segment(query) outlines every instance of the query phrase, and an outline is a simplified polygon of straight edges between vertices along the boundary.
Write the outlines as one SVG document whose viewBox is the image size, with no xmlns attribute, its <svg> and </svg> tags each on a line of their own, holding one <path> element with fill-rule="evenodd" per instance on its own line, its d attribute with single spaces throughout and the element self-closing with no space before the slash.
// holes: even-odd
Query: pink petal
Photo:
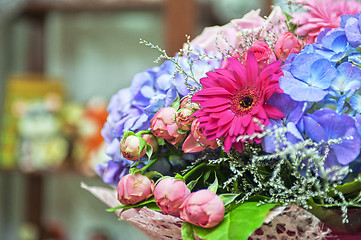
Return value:
<svg viewBox="0 0 361 240">
<path fill-rule="evenodd" d="M 228 133 L 229 133 L 230 136 L 234 136 L 235 135 L 235 131 L 238 117 L 237 119 L 237 117 L 233 119 L 231 125 L 231 126 Z"/>
<path fill-rule="evenodd" d="M 186 153 L 199 152 L 205 149 L 205 148 L 200 145 L 195 139 L 193 135 L 194 134 L 189 134 L 189 135 L 185 141 L 184 142 L 182 146 L 182 150 Z"/>
<path fill-rule="evenodd" d="M 178 127 L 175 123 L 170 125 L 169 126 L 168 124 L 166 128 L 169 135 L 173 137 L 176 137 L 174 136 L 179 135 L 178 131 Z"/>
<path fill-rule="evenodd" d="M 220 128 L 218 128 L 216 135 L 217 138 L 219 138 L 223 136 L 225 132 L 226 133 L 228 130 L 228 128 L 222 127 Z"/>
<path fill-rule="evenodd" d="M 239 61 L 233 58 L 229 58 L 226 60 L 230 63 L 229 64 L 235 75 L 235 79 L 237 82 L 240 88 L 243 88 L 246 84 L 247 86 L 247 80 L 246 69 L 244 65 Z"/>
<path fill-rule="evenodd" d="M 237 143 L 233 143 L 233 147 L 239 152 L 241 152 L 239 153 L 243 152 L 244 148 L 244 144 L 241 142 L 235 142 Z"/>
<path fill-rule="evenodd" d="M 284 113 L 275 107 L 271 105 L 264 105 L 263 107 L 265 110 L 269 118 L 276 119 L 280 119 L 285 117 Z"/>
<path fill-rule="evenodd" d="M 249 125 L 246 131 L 247 135 L 253 135 L 255 132 L 254 125 L 257 123 L 253 123 Z"/>
<path fill-rule="evenodd" d="M 225 112 L 225 113 L 224 117 L 220 118 L 219 117 L 218 124 L 220 126 L 222 126 L 227 124 L 232 121 L 235 116 L 235 115 L 229 112 Z"/>
<path fill-rule="evenodd" d="M 247 81 L 247 85 L 253 86 L 251 85 L 254 84 L 258 76 L 258 66 L 257 61 L 252 51 L 248 51 L 247 54 L 246 65 Z"/>
<path fill-rule="evenodd" d="M 237 137 L 241 135 L 243 135 L 244 129 L 242 122 L 243 122 L 243 118 L 237 118 L 236 123 L 235 134 Z"/>
<path fill-rule="evenodd" d="M 266 112 L 262 106 L 258 106 L 258 113 L 256 115 L 257 118 L 260 119 L 267 119 L 268 117 Z"/>
<path fill-rule="evenodd" d="M 225 152 L 229 152 L 232 147 L 232 143 L 231 138 L 232 137 L 228 136 L 226 138 L 225 136 L 224 144 Z"/>
<path fill-rule="evenodd" d="M 226 110 L 230 108 L 230 105 L 225 104 L 220 106 L 215 107 L 211 107 L 200 109 L 203 111 L 209 113 L 217 112 L 221 112 Z M 202 107 L 203 107 L 202 103 L 201 106 Z"/>
<path fill-rule="evenodd" d="M 215 87 L 211 88 L 205 88 L 201 90 L 194 95 L 192 99 L 196 96 L 213 96 L 218 95 L 227 96 L 231 96 L 230 92 L 228 92 L 225 88 L 219 87 Z"/>
<path fill-rule="evenodd" d="M 225 104 L 229 104 L 230 102 L 230 98 L 229 98 L 216 97 L 212 98 L 202 103 L 202 107 L 214 107 L 219 106 Z"/>
<path fill-rule="evenodd" d="M 245 127 L 247 127 L 250 123 L 252 120 L 252 116 L 250 115 L 246 115 L 242 117 L 242 125 Z"/>
</svg>

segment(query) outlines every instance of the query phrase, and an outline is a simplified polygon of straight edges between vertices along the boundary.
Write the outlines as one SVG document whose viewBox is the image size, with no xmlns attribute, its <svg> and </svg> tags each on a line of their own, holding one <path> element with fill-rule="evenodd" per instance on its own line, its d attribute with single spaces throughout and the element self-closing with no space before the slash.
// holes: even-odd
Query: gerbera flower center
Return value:
<svg viewBox="0 0 361 240">
<path fill-rule="evenodd" d="M 248 88 L 244 89 L 240 89 L 235 93 L 231 99 L 231 110 L 238 116 L 243 116 L 248 114 L 252 111 L 253 107 L 257 105 L 259 102 L 259 95 L 260 95 L 257 89 L 253 88 Z"/>
<path fill-rule="evenodd" d="M 252 98 L 248 96 L 240 100 L 240 106 L 245 109 L 249 108 L 252 104 L 253 102 L 253 98 Z"/>
</svg>

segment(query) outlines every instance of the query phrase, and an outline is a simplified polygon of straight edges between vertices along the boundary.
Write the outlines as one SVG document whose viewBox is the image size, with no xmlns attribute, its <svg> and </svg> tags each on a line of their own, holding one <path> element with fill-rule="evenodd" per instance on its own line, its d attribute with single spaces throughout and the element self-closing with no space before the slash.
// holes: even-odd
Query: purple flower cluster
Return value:
<svg viewBox="0 0 361 240">
<path fill-rule="evenodd" d="M 292 143 L 303 141 L 308 138 L 316 142 L 326 143 L 330 140 L 340 139 L 341 143 L 331 145 L 325 163 L 327 168 L 334 166 L 347 166 L 360 155 L 360 135 L 361 131 L 359 117 L 361 110 L 361 54 L 359 48 L 361 44 L 361 13 L 353 16 L 342 16 L 341 27 L 332 30 L 328 29 L 321 33 L 315 43 L 307 46 L 298 54 L 291 54 L 282 69 L 285 75 L 280 78 L 280 87 L 285 94 L 274 95 L 268 102 L 283 111 L 286 116 L 283 120 L 271 121 L 269 127 L 280 126 L 285 127 L 289 130 L 286 136 L 287 140 Z M 262 144 L 266 152 L 275 152 L 274 136 L 266 136 Z"/>
<path fill-rule="evenodd" d="M 186 74 L 177 71 L 177 67 L 175 63 L 169 60 L 165 61 L 161 66 L 157 66 L 135 75 L 129 88 L 122 89 L 116 94 L 111 99 L 107 109 L 109 114 L 101 133 L 107 145 L 106 154 L 110 157 L 110 161 L 105 164 L 98 166 L 98 174 L 103 177 L 104 182 L 109 183 L 117 183 L 120 177 L 128 173 L 129 167 L 132 162 L 126 159 L 121 156 L 120 149 L 120 141 L 124 132 L 129 131 L 135 132 L 148 129 L 151 120 L 157 111 L 162 108 L 170 106 L 173 101 L 179 96 L 180 98 L 189 94 L 189 87 L 197 87 L 197 82 L 200 78 L 205 76 L 205 73 L 220 66 L 220 60 L 201 60 L 195 54 L 188 57 L 180 57 L 176 58 L 178 65 L 184 70 Z M 186 77 L 189 86 L 185 85 Z M 188 61 L 193 61 L 191 67 Z M 139 163 L 139 168 L 143 165 Z M 192 75 L 193 79 L 188 76 Z"/>
</svg>

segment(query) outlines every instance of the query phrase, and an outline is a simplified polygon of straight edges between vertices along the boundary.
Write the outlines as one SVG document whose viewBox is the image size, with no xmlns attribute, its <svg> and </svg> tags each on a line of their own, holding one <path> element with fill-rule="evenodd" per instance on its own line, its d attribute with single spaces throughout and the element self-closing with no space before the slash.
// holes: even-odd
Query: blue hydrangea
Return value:
<svg viewBox="0 0 361 240">
<path fill-rule="evenodd" d="M 341 16 L 341 21 L 340 26 L 345 32 L 347 39 L 349 43 L 352 47 L 356 48 L 361 45 L 361 12 L 357 14 L 352 16 L 353 15 L 345 15 Z"/>
<path fill-rule="evenodd" d="M 339 114 L 331 109 L 322 109 L 310 114 L 306 114 L 303 118 L 303 131 L 306 136 L 316 142 L 323 142 L 325 143 L 329 140 L 342 139 L 341 143 L 330 145 L 330 149 L 325 162 L 325 167 L 329 168 L 333 166 L 346 166 L 357 158 L 360 153 L 360 136 L 355 124 L 355 119 L 345 114 Z"/>
<path fill-rule="evenodd" d="M 342 143 L 331 145 L 325 163 L 327 168 L 334 166 L 350 166 L 361 171 L 360 164 L 349 165 L 358 159 L 360 152 L 361 114 L 361 55 L 360 51 L 361 37 L 361 13 L 356 15 L 342 17 L 341 27 L 332 30 L 327 29 L 319 35 L 317 40 L 313 45 L 308 45 L 298 54 L 291 54 L 286 61 L 282 69 L 285 75 L 280 78 L 280 87 L 284 92 L 286 96 L 281 95 L 270 99 L 270 104 L 277 107 L 285 113 L 286 117 L 278 121 L 270 121 L 269 127 L 286 127 L 288 131 L 286 137 L 289 142 L 294 143 L 309 138 L 316 142 L 326 142 L 332 139 L 342 139 Z M 266 152 L 275 152 L 275 140 L 272 136 L 268 136 L 263 139 L 262 146 Z"/>
<path fill-rule="evenodd" d="M 321 55 L 314 53 L 301 52 L 301 53 L 297 55 L 291 63 L 286 65 L 282 68 L 284 75 L 279 79 L 280 88 L 284 90 L 284 92 L 291 96 L 292 99 L 298 101 L 310 101 L 314 102 L 323 100 L 328 93 L 327 91 L 331 85 L 333 80 L 337 76 L 337 71 L 330 61 L 326 59 Z"/>
</svg>

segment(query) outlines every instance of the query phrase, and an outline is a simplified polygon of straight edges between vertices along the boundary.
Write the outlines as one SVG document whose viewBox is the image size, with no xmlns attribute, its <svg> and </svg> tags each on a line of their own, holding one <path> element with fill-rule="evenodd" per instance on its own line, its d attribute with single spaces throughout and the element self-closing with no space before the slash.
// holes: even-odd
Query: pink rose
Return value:
<svg viewBox="0 0 361 240">
<path fill-rule="evenodd" d="M 223 53 L 228 51 L 233 52 L 233 48 L 238 49 L 240 44 L 243 40 L 240 33 L 239 35 L 240 30 L 248 34 L 259 33 L 260 37 L 258 40 L 263 41 L 268 36 L 270 31 L 277 37 L 286 32 L 287 27 L 283 20 L 285 17 L 280 7 L 275 7 L 269 16 L 267 20 L 259 16 L 260 12 L 260 8 L 256 11 L 251 11 L 245 15 L 240 19 L 235 19 L 225 25 L 205 28 L 202 33 L 191 42 L 191 46 L 197 46 L 205 49 L 207 53 L 213 52 L 216 56 L 221 57 L 223 54 L 218 51 L 217 46 Z"/>
<path fill-rule="evenodd" d="M 182 146 L 182 150 L 186 153 L 200 152 L 201 151 L 207 148 L 210 148 L 215 149 L 219 147 L 216 140 L 207 140 L 206 136 L 203 133 L 204 129 L 199 127 L 199 123 L 196 118 L 192 123 L 191 128 L 191 132 L 188 136 L 187 138 L 184 142 Z"/>
<path fill-rule="evenodd" d="M 274 48 L 275 50 L 276 57 L 280 60 L 285 61 L 290 53 L 299 53 L 302 49 L 302 44 L 300 40 L 292 33 L 288 32 L 283 35 L 277 40 Z"/>
<path fill-rule="evenodd" d="M 154 182 L 148 178 L 140 174 L 129 174 L 124 176 L 123 176 L 118 183 L 117 189 L 118 199 L 122 204 L 127 205 L 132 205 L 145 200 L 149 198 L 152 194 L 154 187 Z"/>
<path fill-rule="evenodd" d="M 142 137 L 146 142 L 148 144 L 152 147 L 153 150 L 152 153 L 155 153 L 158 149 L 159 148 L 157 140 L 154 136 L 155 135 L 149 134 L 144 134 L 143 136 L 142 134 Z"/>
<path fill-rule="evenodd" d="M 193 114 L 193 111 L 191 109 L 187 108 L 181 108 L 181 109 L 177 111 L 175 120 L 178 127 L 179 128 L 185 131 L 187 131 L 191 129 L 192 118 L 189 117 Z"/>
<path fill-rule="evenodd" d="M 247 58 L 247 55 L 248 51 L 252 51 L 257 60 L 259 72 L 260 72 L 268 65 L 276 61 L 276 57 L 272 50 L 271 50 L 265 42 L 256 41 L 243 55 L 242 58 L 242 62 L 245 62 Z"/>
<path fill-rule="evenodd" d="M 181 100 L 180 109 L 185 108 L 190 109 L 194 111 L 199 110 L 200 108 L 199 104 L 197 103 L 192 102 L 188 97 L 184 97 L 182 101 Z"/>
<path fill-rule="evenodd" d="M 166 177 L 158 182 L 154 190 L 154 195 L 156 203 L 163 212 L 163 213 L 168 214 L 179 217 L 179 206 L 183 203 L 190 193 L 190 191 L 184 182 L 178 179 L 170 177 Z"/>
<path fill-rule="evenodd" d="M 180 210 L 180 218 L 192 224 L 206 228 L 211 228 L 219 224 L 223 220 L 225 212 L 224 204 L 221 198 L 213 192 L 206 190 L 199 190 L 199 191 L 191 193 L 185 201 L 180 207 L 179 212 Z"/>
<path fill-rule="evenodd" d="M 175 121 L 176 110 L 174 108 L 170 107 L 166 107 L 159 110 L 156 114 L 151 120 L 150 122 L 152 131 L 155 136 L 164 139 L 170 143 L 176 146 L 185 138 L 185 134 L 182 134 L 178 132 L 178 127 Z"/>
<path fill-rule="evenodd" d="M 135 161 L 140 158 L 143 157 L 146 152 L 146 148 L 140 149 L 140 142 L 141 138 L 133 135 L 128 135 L 127 137 L 123 137 L 120 143 L 120 150 L 124 158 L 129 159 L 127 160 Z"/>
</svg>

